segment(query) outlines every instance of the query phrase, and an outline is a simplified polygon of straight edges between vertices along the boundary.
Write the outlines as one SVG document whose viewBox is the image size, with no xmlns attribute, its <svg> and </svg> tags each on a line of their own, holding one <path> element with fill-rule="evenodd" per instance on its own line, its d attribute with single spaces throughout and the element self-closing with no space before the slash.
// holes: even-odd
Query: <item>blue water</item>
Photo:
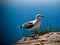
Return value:
<svg viewBox="0 0 60 45">
<path fill-rule="evenodd" d="M 44 1 L 46 2 L 42 1 L 43 2 L 39 1 L 35 2 L 37 1 L 33 2 L 35 1 L 23 1 L 23 0 L 19 2 L 20 1 L 16 1 L 12 0 L 14 1 L 3 1 L 1 5 L 2 5 L 1 8 L 2 6 L 1 12 L 2 16 L 1 14 L 1 41 L 2 45 L 10 45 L 14 43 L 26 35 L 29 35 L 30 33 L 31 32 L 27 29 L 20 29 L 22 28 L 18 29 L 18 26 L 22 24 L 31 20 L 35 19 L 35 15 L 38 13 L 40 13 L 40 14 L 45 16 L 46 17 L 41 20 L 43 24 L 45 22 L 46 22 L 47 19 L 48 21 L 48 22 L 54 25 L 55 26 L 60 27 L 60 5 L 59 0 L 53 1 Z"/>
</svg>

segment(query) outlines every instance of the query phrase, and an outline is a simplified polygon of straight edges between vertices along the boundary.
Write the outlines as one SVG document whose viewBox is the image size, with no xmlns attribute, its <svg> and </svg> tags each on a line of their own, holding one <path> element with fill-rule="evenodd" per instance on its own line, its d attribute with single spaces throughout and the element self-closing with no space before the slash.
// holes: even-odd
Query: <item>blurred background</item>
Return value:
<svg viewBox="0 0 60 45">
<path fill-rule="evenodd" d="M 1 15 L 0 28 L 1 26 L 0 32 L 1 36 L 0 37 L 1 41 L 0 39 L 1 43 L 1 45 L 10 45 L 14 43 L 25 36 L 26 35 L 30 35 L 30 31 L 27 29 L 22 29 L 20 28 L 19 30 L 18 26 L 23 24 L 24 23 L 32 20 L 35 19 L 36 14 L 38 13 L 45 16 L 46 17 L 42 19 L 41 22 L 47 24 L 46 21 L 50 22 L 48 23 L 55 25 L 53 26 L 59 28 L 60 26 L 60 1 L 58 0 L 2 0 L 1 3 L 1 13 L 0 17 Z"/>
</svg>

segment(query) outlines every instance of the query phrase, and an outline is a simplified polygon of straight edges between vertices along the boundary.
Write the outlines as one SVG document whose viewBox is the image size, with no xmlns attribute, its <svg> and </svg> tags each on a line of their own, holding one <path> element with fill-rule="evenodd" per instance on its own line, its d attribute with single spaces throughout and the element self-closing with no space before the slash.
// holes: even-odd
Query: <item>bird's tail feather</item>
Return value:
<svg viewBox="0 0 60 45">
<path fill-rule="evenodd" d="M 19 27 L 22 28 L 22 26 Z"/>
</svg>

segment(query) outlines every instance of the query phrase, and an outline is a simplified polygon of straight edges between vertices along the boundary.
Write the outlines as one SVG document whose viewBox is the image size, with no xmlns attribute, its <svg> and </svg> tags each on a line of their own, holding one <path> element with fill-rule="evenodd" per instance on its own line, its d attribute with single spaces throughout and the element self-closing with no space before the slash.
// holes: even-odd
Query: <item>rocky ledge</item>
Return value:
<svg viewBox="0 0 60 45">
<path fill-rule="evenodd" d="M 33 37 L 25 37 L 20 40 L 19 40 L 14 44 L 12 45 L 60 45 L 60 32 L 50 32 L 52 33 L 48 33 L 41 36 L 37 34 L 36 35 L 33 39 Z"/>
</svg>

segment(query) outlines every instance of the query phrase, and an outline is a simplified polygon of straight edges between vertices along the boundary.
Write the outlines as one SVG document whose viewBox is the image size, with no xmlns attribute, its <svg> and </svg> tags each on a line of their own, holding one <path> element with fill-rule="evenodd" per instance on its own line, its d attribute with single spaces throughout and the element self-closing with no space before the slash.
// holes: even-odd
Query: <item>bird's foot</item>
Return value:
<svg viewBox="0 0 60 45">
<path fill-rule="evenodd" d="M 37 34 L 33 34 L 32 37 L 34 39 L 38 39 L 39 37 L 39 35 Z"/>
</svg>

